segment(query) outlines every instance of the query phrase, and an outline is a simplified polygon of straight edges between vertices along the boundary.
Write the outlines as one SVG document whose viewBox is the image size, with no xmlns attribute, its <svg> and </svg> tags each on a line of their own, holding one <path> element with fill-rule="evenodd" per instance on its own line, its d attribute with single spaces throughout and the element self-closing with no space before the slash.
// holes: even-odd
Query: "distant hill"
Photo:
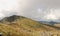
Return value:
<svg viewBox="0 0 60 36">
<path fill-rule="evenodd" d="M 40 32 L 47 31 L 52 31 L 53 33 L 57 31 L 60 31 L 54 27 L 50 26 L 51 25 L 46 25 L 35 21 L 31 19 L 21 16 L 13 15 L 14 16 L 6 17 L 0 21 L 0 33 L 3 33 L 4 36 L 8 36 L 6 35 L 11 36 L 40 36 Z"/>
<path fill-rule="evenodd" d="M 52 25 L 60 23 L 60 22 L 52 21 L 37 21 L 43 23 L 43 24 L 47 24 Z"/>
</svg>

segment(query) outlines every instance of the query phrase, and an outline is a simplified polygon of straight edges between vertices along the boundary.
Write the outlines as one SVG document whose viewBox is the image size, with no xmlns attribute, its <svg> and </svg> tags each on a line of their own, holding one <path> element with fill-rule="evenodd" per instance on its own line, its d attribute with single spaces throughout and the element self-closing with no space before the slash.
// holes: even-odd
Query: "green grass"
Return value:
<svg viewBox="0 0 60 36">
<path fill-rule="evenodd" d="M 19 19 L 15 19 L 14 21 L 11 22 L 9 22 L 5 20 L 9 20 L 5 18 L 1 22 L 0 24 L 0 32 L 3 33 L 3 36 L 40 36 L 40 33 L 41 31 L 47 31 L 47 30 L 50 31 L 50 30 L 53 32 L 53 31 L 56 31 L 57 30 L 49 26 L 46 25 L 43 25 L 42 23 L 39 23 L 35 21 L 28 18 L 26 18 L 21 16 L 20 17 L 15 17 Z M 54 30 L 52 31 L 52 29 Z M 51 29 L 52 28 L 52 29 Z"/>
</svg>

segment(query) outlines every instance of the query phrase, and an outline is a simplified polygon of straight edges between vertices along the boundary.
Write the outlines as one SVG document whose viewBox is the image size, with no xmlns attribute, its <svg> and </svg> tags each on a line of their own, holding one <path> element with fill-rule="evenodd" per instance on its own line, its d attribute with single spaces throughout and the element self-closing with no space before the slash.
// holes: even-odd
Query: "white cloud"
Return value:
<svg viewBox="0 0 60 36">
<path fill-rule="evenodd" d="M 59 3 L 60 0 L 0 0 L 0 11 L 3 15 L 8 16 L 6 15 L 10 16 L 8 15 L 13 15 L 14 12 L 15 14 L 25 16 L 31 18 L 35 20 L 48 19 L 59 19 L 60 17 L 60 1 Z M 52 11 L 51 12 L 51 10 L 52 10 Z M 33 12 L 32 13 L 32 11 L 33 11 Z"/>
<path fill-rule="evenodd" d="M 25 13 L 22 12 L 24 9 L 27 3 L 27 0 L 0 0 L 0 12 L 5 15 L 8 16 L 6 15 L 10 15 L 10 13 L 16 13 L 16 11 L 18 15 L 23 15 Z"/>
<path fill-rule="evenodd" d="M 15 3 L 17 3 L 16 0 L 0 0 L 0 12 L 4 10 L 7 11 L 18 9 L 16 7 L 17 4 Z"/>
<path fill-rule="evenodd" d="M 56 15 L 49 13 L 51 14 L 47 14 L 47 15 L 43 17 L 43 19 L 48 20 L 58 20 L 58 17 Z"/>
</svg>

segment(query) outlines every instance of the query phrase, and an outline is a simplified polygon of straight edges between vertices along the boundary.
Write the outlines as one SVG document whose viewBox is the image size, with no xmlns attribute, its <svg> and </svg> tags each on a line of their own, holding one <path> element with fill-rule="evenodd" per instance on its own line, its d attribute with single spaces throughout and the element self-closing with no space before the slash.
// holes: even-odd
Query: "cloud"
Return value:
<svg viewBox="0 0 60 36">
<path fill-rule="evenodd" d="M 60 16 L 59 13 L 60 13 L 60 0 L 0 0 L 0 13 L 4 14 L 5 16 L 10 16 L 10 15 L 17 14 L 17 15 L 21 15 L 38 21 L 40 21 L 40 20 L 45 20 L 45 16 L 47 19 L 49 18 L 49 19 L 55 19 L 55 18 L 58 18 L 59 20 Z M 52 13 L 51 13 L 52 12 Z M 52 15 L 51 14 L 52 14 Z M 48 18 L 47 17 L 48 17 Z"/>
</svg>

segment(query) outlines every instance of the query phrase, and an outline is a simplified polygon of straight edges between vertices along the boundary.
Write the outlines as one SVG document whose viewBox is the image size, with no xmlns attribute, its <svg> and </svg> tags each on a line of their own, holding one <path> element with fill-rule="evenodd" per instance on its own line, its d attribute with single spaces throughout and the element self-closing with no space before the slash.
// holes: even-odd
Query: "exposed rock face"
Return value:
<svg viewBox="0 0 60 36">
<path fill-rule="evenodd" d="M 3 18 L 0 22 L 5 23 L 12 23 L 12 22 L 17 20 L 18 19 L 22 18 L 22 19 L 26 17 L 14 15 L 12 16 Z"/>
<path fill-rule="evenodd" d="M 19 16 L 14 15 L 12 16 L 11 16 L 7 18 L 6 17 L 6 21 L 11 22 L 16 21 L 14 20 L 19 19 L 17 17 Z"/>
</svg>

